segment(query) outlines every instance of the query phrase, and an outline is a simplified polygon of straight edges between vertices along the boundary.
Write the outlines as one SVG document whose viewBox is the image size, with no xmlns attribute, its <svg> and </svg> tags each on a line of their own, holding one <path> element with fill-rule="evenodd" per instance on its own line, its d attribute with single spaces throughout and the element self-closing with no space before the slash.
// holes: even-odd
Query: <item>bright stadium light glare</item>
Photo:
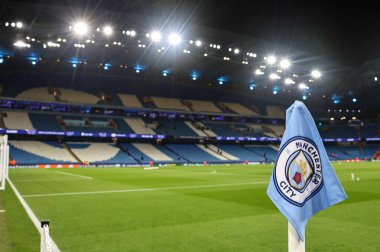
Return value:
<svg viewBox="0 0 380 252">
<path fill-rule="evenodd" d="M 85 35 L 88 31 L 89 30 L 88 26 L 85 22 L 81 21 L 76 23 L 75 23 L 73 27 L 73 29 L 76 34 L 82 36 L 80 35 Z"/>
<path fill-rule="evenodd" d="M 133 37 L 137 36 L 136 35 L 136 31 L 132 30 L 130 32 L 130 36 Z"/>
<path fill-rule="evenodd" d="M 195 45 L 198 47 L 200 47 L 202 44 L 203 43 L 199 40 L 196 40 Z"/>
<path fill-rule="evenodd" d="M 22 28 L 23 27 L 23 23 L 21 22 L 16 22 L 16 27 L 18 28 Z"/>
<path fill-rule="evenodd" d="M 284 81 L 285 84 L 288 85 L 295 84 L 294 80 L 290 79 L 291 78 L 286 78 Z"/>
<path fill-rule="evenodd" d="M 255 72 L 256 75 L 262 75 L 265 73 L 259 69 L 256 69 Z"/>
<path fill-rule="evenodd" d="M 24 41 L 19 40 L 17 41 L 13 44 L 15 47 L 25 48 L 26 47 L 30 48 L 30 44 L 24 42 Z"/>
<path fill-rule="evenodd" d="M 110 36 L 113 32 L 113 31 L 112 27 L 111 27 L 107 25 L 107 27 L 106 25 L 103 29 L 103 33 L 107 36 Z"/>
<path fill-rule="evenodd" d="M 181 38 L 178 34 L 172 33 L 169 37 L 169 43 L 173 45 L 176 45 L 180 43 L 181 42 Z"/>
<path fill-rule="evenodd" d="M 152 41 L 156 42 L 161 40 L 162 35 L 161 34 L 161 33 L 157 31 L 153 31 L 150 36 Z"/>
<path fill-rule="evenodd" d="M 270 65 L 274 65 L 272 64 L 276 63 L 277 60 L 275 56 L 272 55 L 267 57 L 267 63 Z"/>
<path fill-rule="evenodd" d="M 235 49 L 234 50 L 234 54 L 239 54 L 240 50 L 237 48 Z"/>
<path fill-rule="evenodd" d="M 269 77 L 272 81 L 273 80 L 280 79 L 280 76 L 279 75 L 275 73 L 271 73 Z"/>
<path fill-rule="evenodd" d="M 303 83 L 300 83 L 298 87 L 300 87 L 298 88 L 302 90 L 309 89 L 309 87 Z"/>
<path fill-rule="evenodd" d="M 281 59 L 280 66 L 282 69 L 286 69 L 290 67 L 291 64 L 289 60 L 285 59 L 283 59 L 282 61 Z"/>
<path fill-rule="evenodd" d="M 321 72 L 317 70 L 313 70 L 311 73 L 312 77 L 316 78 L 320 78 L 321 76 Z"/>
</svg>

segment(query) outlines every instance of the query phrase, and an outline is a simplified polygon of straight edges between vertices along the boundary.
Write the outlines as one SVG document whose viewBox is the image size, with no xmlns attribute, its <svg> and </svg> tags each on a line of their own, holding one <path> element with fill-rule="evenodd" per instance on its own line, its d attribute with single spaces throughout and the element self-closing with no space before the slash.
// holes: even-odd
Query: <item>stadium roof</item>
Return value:
<svg viewBox="0 0 380 252">
<path fill-rule="evenodd" d="M 331 3 L 331 1 L 258 1 L 183 1 L 161 0 L 149 1 L 145 0 L 115 1 L 73 1 L 42 0 L 37 1 L 3 1 L 1 8 L 2 24 L 20 21 L 25 25 L 23 32 L 12 32 L 8 29 L 0 29 L 2 51 L 14 50 L 11 46 L 19 39 L 24 41 L 26 37 L 40 39 L 40 47 L 32 46 L 32 53 L 43 58 L 54 58 L 64 60 L 76 55 L 78 63 L 82 62 L 115 66 L 141 67 L 146 69 L 145 75 L 157 74 L 166 71 L 176 73 L 176 78 L 181 79 L 179 74 L 191 76 L 196 73 L 206 85 L 217 85 L 220 79 L 229 84 L 226 88 L 248 89 L 252 83 L 257 84 L 257 91 L 267 89 L 272 93 L 291 90 L 300 97 L 304 94 L 317 98 L 316 102 L 324 97 L 329 99 L 325 102 L 346 101 L 345 107 L 355 96 L 360 101 L 373 99 L 374 106 L 378 105 L 375 98 L 380 85 L 377 81 L 377 75 L 380 71 L 376 60 L 379 47 L 377 29 L 379 25 L 376 21 L 377 15 L 372 6 Z M 269 73 L 277 73 L 278 68 L 267 68 L 265 77 L 255 75 L 255 71 L 266 63 L 264 58 L 273 54 L 280 58 L 289 58 L 292 63 L 290 76 L 280 72 L 281 82 L 268 80 Z M 171 32 L 178 32 L 183 40 L 176 50 L 169 50 L 167 45 L 150 45 L 151 41 L 146 35 L 157 29 L 168 37 Z M 97 37 L 85 38 L 90 42 L 94 40 L 96 45 L 90 50 L 80 50 L 86 41 L 73 37 L 69 29 L 79 20 L 86 21 L 92 29 L 92 34 Z M 62 44 L 61 50 L 44 50 L 42 45 L 48 42 L 55 42 L 62 37 L 66 37 L 68 41 L 67 46 Z M 309 83 L 310 73 L 315 68 L 322 72 L 322 79 Z M 298 76 L 297 85 L 289 86 L 283 84 L 286 77 L 292 77 L 294 73 Z M 105 25 L 110 25 L 114 32 L 111 37 L 100 36 Z M 304 82 L 311 87 L 310 92 L 297 90 L 298 84 Z M 138 31 L 134 42 L 126 34 L 126 32 Z M 201 49 L 196 47 L 195 43 L 198 39 L 202 40 Z M 153 52 L 161 52 L 160 56 L 153 56 Z M 239 53 L 235 55 L 235 49 L 239 49 Z M 75 43 L 80 47 L 72 48 Z"/>
</svg>

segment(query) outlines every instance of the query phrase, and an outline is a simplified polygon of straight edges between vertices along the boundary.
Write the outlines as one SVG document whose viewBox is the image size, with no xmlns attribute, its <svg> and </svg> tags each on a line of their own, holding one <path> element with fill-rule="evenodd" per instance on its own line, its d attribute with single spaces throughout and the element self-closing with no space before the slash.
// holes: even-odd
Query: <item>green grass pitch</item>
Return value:
<svg viewBox="0 0 380 252">
<path fill-rule="evenodd" d="M 266 195 L 266 189 L 274 165 L 230 165 L 228 166 L 182 167 L 161 167 L 157 170 L 145 170 L 141 168 L 20 169 L 10 169 L 10 178 L 39 219 L 47 219 L 51 221 L 51 235 L 62 251 L 154 251 L 177 252 L 195 251 L 199 252 L 222 251 L 287 251 L 287 220 L 275 207 Z M 380 163 L 333 163 L 335 170 L 350 199 L 317 213 L 309 222 L 306 231 L 306 251 L 380 251 Z M 5 211 L 0 212 L 0 251 L 39 251 L 39 236 L 8 184 L 7 189 L 0 193 L 0 209 Z M 359 181 L 351 181 L 351 173 L 355 174 Z"/>
</svg>

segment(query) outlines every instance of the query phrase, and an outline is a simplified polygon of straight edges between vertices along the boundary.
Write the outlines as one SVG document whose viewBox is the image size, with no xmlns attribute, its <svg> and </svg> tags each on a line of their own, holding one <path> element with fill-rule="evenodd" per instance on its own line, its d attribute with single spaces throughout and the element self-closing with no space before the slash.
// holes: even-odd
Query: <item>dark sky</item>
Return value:
<svg viewBox="0 0 380 252">
<path fill-rule="evenodd" d="M 290 1 L 286 0 L 280 1 L 228 1 L 206 1 L 208 6 L 202 11 L 209 10 L 208 14 L 202 22 L 207 25 L 256 37 L 296 47 L 300 47 L 304 50 L 317 53 L 342 64 L 350 66 L 358 67 L 367 61 L 380 57 L 380 8 L 375 6 L 375 1 L 369 2 L 360 1 L 360 4 L 351 4 L 347 1 L 343 2 L 325 1 Z"/>
<path fill-rule="evenodd" d="M 62 5 L 74 9 L 74 7 L 103 9 L 128 13 L 139 13 L 148 19 L 152 16 L 160 16 L 168 20 L 169 24 L 177 20 L 216 28 L 242 34 L 288 46 L 320 56 L 324 57 L 340 64 L 357 68 L 369 60 L 379 58 L 380 52 L 380 7 L 376 7 L 376 1 L 356 1 L 352 3 L 346 1 L 272 0 L 259 1 L 221 0 L 80 0 L 17 0 L 0 1 L 1 2 L 29 2 L 53 5 Z"/>
</svg>

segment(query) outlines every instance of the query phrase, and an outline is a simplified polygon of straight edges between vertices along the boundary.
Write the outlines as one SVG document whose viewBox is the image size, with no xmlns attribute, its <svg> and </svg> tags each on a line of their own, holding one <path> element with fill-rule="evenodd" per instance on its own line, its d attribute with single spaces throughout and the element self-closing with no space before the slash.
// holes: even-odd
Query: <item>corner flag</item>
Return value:
<svg viewBox="0 0 380 252">
<path fill-rule="evenodd" d="M 346 199 L 347 197 L 332 167 L 320 136 L 310 113 L 304 104 L 298 100 L 286 110 L 286 128 L 283 136 L 278 154 L 277 161 L 274 168 L 267 191 L 267 194 L 276 206 L 288 220 L 297 232 L 300 239 L 305 240 L 305 230 L 307 222 L 313 215 L 322 210 Z"/>
</svg>

